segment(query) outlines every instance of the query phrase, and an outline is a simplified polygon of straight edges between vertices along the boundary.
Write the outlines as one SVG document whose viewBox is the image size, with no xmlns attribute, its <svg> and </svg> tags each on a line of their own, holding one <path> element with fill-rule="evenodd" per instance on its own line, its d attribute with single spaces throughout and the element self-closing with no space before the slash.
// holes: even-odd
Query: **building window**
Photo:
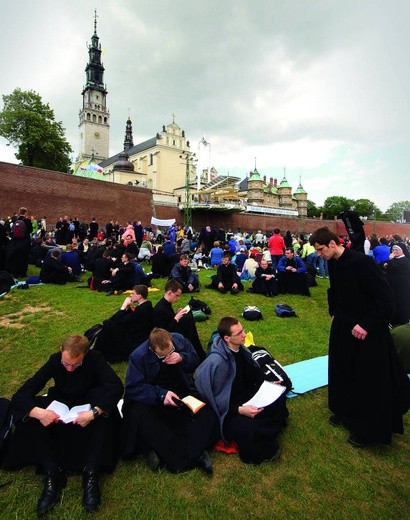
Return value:
<svg viewBox="0 0 410 520">
<path fill-rule="evenodd" d="M 90 113 L 87 113 L 87 119 L 89 122 L 91 118 Z"/>
<path fill-rule="evenodd" d="M 94 113 L 92 118 L 93 122 L 96 122 L 96 116 Z"/>
<path fill-rule="evenodd" d="M 107 124 L 107 117 L 104 117 L 104 124 Z"/>
<path fill-rule="evenodd" d="M 153 155 L 151 152 L 150 156 L 150 160 L 149 165 L 153 165 Z"/>
<path fill-rule="evenodd" d="M 100 116 L 98 116 L 98 121 L 101 125 L 102 121 L 102 117 Z"/>
</svg>

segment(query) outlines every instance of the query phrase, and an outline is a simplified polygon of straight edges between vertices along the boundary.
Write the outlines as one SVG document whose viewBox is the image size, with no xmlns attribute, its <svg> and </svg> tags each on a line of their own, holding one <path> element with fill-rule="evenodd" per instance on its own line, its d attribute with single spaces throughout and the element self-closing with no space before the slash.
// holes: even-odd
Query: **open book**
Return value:
<svg viewBox="0 0 410 520">
<path fill-rule="evenodd" d="M 185 406 L 189 408 L 190 411 L 194 414 L 196 413 L 207 404 L 191 395 L 189 395 L 180 400 L 173 397 L 172 399 L 177 405 L 177 406 L 181 408 Z"/>
<path fill-rule="evenodd" d="M 272 383 L 265 380 L 262 384 L 259 389 L 256 393 L 250 400 L 243 404 L 243 406 L 252 405 L 258 408 L 262 408 L 271 404 L 275 401 L 286 391 L 286 387 L 279 384 Z"/>
<path fill-rule="evenodd" d="M 190 305 L 188 303 L 182 310 L 186 313 L 188 313 L 191 309 Z"/>
<path fill-rule="evenodd" d="M 48 410 L 52 410 L 59 416 L 59 420 L 67 424 L 71 422 L 76 419 L 79 412 L 87 411 L 91 410 L 91 405 L 87 404 L 75 406 L 73 408 L 69 409 L 67 405 L 58 401 L 54 400 L 47 408 Z"/>
</svg>

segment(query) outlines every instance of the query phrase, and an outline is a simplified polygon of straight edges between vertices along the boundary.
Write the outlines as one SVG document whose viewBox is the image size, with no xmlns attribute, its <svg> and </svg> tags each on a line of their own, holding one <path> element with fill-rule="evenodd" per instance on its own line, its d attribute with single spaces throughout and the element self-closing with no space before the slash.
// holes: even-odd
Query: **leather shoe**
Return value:
<svg viewBox="0 0 410 520">
<path fill-rule="evenodd" d="M 145 455 L 146 462 L 148 466 L 151 470 L 155 472 L 159 470 L 160 464 L 160 460 L 158 454 L 153 450 L 149 450 Z"/>
<path fill-rule="evenodd" d="M 348 439 L 347 442 L 352 446 L 356 448 L 365 448 L 367 443 L 360 437 L 354 434 L 351 434 Z"/>
<path fill-rule="evenodd" d="M 334 415 L 329 418 L 329 422 L 332 426 L 337 427 L 343 426 L 342 425 L 342 419 L 336 415 Z"/>
<path fill-rule="evenodd" d="M 67 482 L 67 478 L 65 473 L 61 470 L 57 470 L 46 473 L 43 490 L 39 500 L 37 504 L 37 514 L 42 515 L 47 513 L 56 505 L 60 498 L 60 492 L 65 486 Z"/>
<path fill-rule="evenodd" d="M 277 450 L 270 459 L 270 461 L 274 462 L 278 460 L 280 457 L 281 453 L 281 449 L 279 446 Z"/>
<path fill-rule="evenodd" d="M 95 470 L 86 470 L 83 474 L 83 505 L 86 511 L 91 512 L 96 510 L 99 506 L 101 502 L 101 496 L 99 478 L 99 473 Z"/>
<path fill-rule="evenodd" d="M 211 475 L 213 474 L 213 469 L 211 460 L 209 455 L 207 451 L 203 451 L 199 457 L 198 456 L 197 463 L 198 467 L 202 469 L 206 474 Z"/>
</svg>

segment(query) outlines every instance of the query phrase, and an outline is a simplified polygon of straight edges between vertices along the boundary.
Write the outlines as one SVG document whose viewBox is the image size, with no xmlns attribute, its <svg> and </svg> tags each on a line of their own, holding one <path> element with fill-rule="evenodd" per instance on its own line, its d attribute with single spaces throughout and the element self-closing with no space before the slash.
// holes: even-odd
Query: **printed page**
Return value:
<svg viewBox="0 0 410 520">
<path fill-rule="evenodd" d="M 248 402 L 244 403 L 244 406 L 248 405 L 252 405 L 259 408 L 262 408 L 269 405 L 275 401 L 286 391 L 286 387 L 278 384 L 271 383 L 267 381 L 264 381 L 257 392 Z"/>
</svg>

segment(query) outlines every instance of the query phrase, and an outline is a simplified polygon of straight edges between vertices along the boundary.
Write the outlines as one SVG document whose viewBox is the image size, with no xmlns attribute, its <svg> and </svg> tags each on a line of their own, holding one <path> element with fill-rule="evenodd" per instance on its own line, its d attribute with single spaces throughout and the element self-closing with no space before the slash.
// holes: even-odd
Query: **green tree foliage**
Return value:
<svg viewBox="0 0 410 520">
<path fill-rule="evenodd" d="M 338 213 L 342 211 L 347 211 L 351 209 L 354 205 L 355 201 L 342 196 L 331 196 L 326 199 L 322 208 L 323 214 L 324 219 L 332 219 L 337 216 Z"/>
<path fill-rule="evenodd" d="M 318 208 L 314 202 L 308 199 L 307 202 L 307 216 L 308 218 L 312 218 L 319 217 L 320 215 L 320 208 Z"/>
<path fill-rule="evenodd" d="M 382 213 L 380 209 L 369 199 L 358 199 L 353 202 L 353 208 L 360 216 L 369 218 L 379 218 Z"/>
<path fill-rule="evenodd" d="M 64 135 L 65 130 L 60 122 L 55 121 L 54 111 L 50 108 L 48 104 L 44 104 L 39 94 L 33 91 L 25 91 L 17 88 L 9 95 L 2 95 L 4 106 L 0 114 L 0 135 L 6 139 L 17 148 L 16 158 L 26 165 L 66 172 L 70 162 L 69 154 L 72 150 Z"/>
<path fill-rule="evenodd" d="M 390 220 L 396 221 L 401 219 L 403 214 L 403 211 L 410 211 L 410 201 L 400 201 L 402 202 L 398 202 L 394 203 L 387 209 L 386 214 Z"/>
</svg>

